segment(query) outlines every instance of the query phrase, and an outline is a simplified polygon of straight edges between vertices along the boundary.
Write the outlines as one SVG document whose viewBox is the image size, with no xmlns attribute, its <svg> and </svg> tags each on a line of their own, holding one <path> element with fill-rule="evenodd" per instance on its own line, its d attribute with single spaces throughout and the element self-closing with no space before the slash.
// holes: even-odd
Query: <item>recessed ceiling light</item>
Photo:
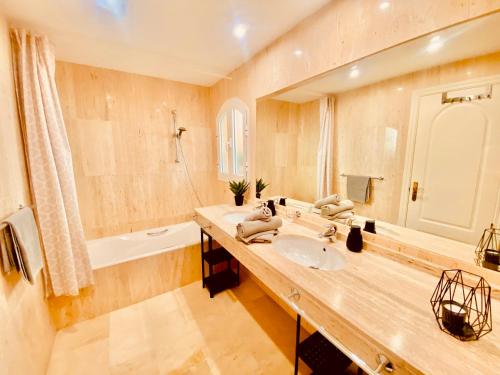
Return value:
<svg viewBox="0 0 500 375">
<path fill-rule="evenodd" d="M 384 1 L 379 4 L 379 8 L 382 10 L 385 10 L 389 8 L 390 6 L 390 2 L 388 1 Z"/>
<path fill-rule="evenodd" d="M 397 87 L 397 89 L 395 90 L 399 91 L 403 91 L 404 88 L 402 87 Z"/>
<path fill-rule="evenodd" d="M 465 73 L 469 76 L 472 75 L 472 71 L 468 71 Z"/>
<path fill-rule="evenodd" d="M 351 78 L 355 78 L 359 76 L 360 72 L 358 68 L 356 67 L 358 66 L 354 66 L 350 68 L 349 77 Z"/>
<path fill-rule="evenodd" d="M 426 51 L 429 53 L 434 53 L 438 51 L 442 47 L 444 43 L 438 39 L 437 39 L 433 42 L 432 40 L 426 48 Z"/>
<path fill-rule="evenodd" d="M 127 9 L 127 0 L 95 0 L 96 4 L 99 8 L 103 9 L 109 12 L 118 18 L 122 18 L 126 15 Z"/>
<path fill-rule="evenodd" d="M 294 55 L 296 56 L 300 56 L 304 53 L 303 52 L 301 49 L 297 49 L 294 51 Z"/>
<path fill-rule="evenodd" d="M 236 38 L 241 39 L 245 37 L 248 29 L 248 26 L 244 24 L 238 24 L 234 26 L 233 30 L 233 34 Z"/>
</svg>

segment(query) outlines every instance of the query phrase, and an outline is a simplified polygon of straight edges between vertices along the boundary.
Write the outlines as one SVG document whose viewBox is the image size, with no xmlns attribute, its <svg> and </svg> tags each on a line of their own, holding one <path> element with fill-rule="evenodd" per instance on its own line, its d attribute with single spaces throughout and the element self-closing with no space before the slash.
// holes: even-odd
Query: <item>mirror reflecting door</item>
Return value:
<svg viewBox="0 0 500 375">
<path fill-rule="evenodd" d="M 454 247 L 473 260 L 473 248 L 489 224 L 500 225 L 500 37 L 500 13 L 495 13 L 408 42 L 336 69 L 323 75 L 260 99 L 257 104 L 256 177 L 261 177 L 271 185 L 265 191 L 268 196 L 286 196 L 291 204 L 296 204 L 306 210 L 339 222 L 347 222 L 351 212 L 356 222 L 363 225 L 367 218 L 376 219 L 378 234 L 409 241 L 438 241 L 435 236 L 456 241 L 446 243 L 446 248 Z M 329 201 L 315 202 L 330 195 Z M 331 106 L 320 105 L 328 99 Z"/>
</svg>

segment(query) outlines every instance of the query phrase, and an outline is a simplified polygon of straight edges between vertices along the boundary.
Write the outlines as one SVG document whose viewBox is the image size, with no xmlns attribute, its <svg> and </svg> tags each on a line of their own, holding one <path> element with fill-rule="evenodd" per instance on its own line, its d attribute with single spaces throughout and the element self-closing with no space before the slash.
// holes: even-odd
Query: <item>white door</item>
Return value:
<svg viewBox="0 0 500 375">
<path fill-rule="evenodd" d="M 500 192 L 500 82 L 492 84 L 468 85 L 458 89 L 454 87 L 452 91 L 440 91 L 421 96 L 414 104 L 418 104 L 416 138 L 406 220 L 407 227 L 468 243 L 477 244 L 484 229 L 492 223 L 498 224 Z M 458 101 L 462 97 L 469 97 L 470 100 Z"/>
</svg>

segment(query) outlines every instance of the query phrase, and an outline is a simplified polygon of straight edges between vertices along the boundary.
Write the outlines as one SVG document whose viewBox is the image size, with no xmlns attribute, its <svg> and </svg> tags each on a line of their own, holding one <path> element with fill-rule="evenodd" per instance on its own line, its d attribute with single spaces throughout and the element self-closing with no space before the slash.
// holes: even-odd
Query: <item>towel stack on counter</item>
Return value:
<svg viewBox="0 0 500 375">
<path fill-rule="evenodd" d="M 271 209 L 265 206 L 263 206 L 252 212 L 246 217 L 244 222 L 237 224 L 237 238 L 247 244 L 254 242 L 271 242 L 273 237 L 278 234 L 278 229 L 282 224 L 281 218 L 272 215 Z"/>
<path fill-rule="evenodd" d="M 331 220 L 346 220 L 354 218 L 354 213 L 353 211 L 354 205 L 352 201 L 347 199 L 343 200 L 340 195 L 334 194 L 322 199 L 316 201 L 314 205 L 315 208 L 321 209 L 321 216 L 327 218 Z"/>
</svg>

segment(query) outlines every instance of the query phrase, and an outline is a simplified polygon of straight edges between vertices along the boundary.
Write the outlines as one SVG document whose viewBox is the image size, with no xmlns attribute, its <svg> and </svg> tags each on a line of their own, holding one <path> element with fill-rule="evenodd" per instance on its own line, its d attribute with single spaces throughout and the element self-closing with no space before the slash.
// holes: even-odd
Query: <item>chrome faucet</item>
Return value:
<svg viewBox="0 0 500 375">
<path fill-rule="evenodd" d="M 328 238 L 330 242 L 335 242 L 336 239 L 337 227 L 335 224 L 327 224 L 326 226 L 327 230 L 324 232 L 318 234 L 318 237 L 321 238 Z"/>
<path fill-rule="evenodd" d="M 266 206 L 266 202 L 263 200 L 258 200 L 257 203 L 257 207 L 256 205 L 255 209 L 260 209 Z"/>
</svg>

